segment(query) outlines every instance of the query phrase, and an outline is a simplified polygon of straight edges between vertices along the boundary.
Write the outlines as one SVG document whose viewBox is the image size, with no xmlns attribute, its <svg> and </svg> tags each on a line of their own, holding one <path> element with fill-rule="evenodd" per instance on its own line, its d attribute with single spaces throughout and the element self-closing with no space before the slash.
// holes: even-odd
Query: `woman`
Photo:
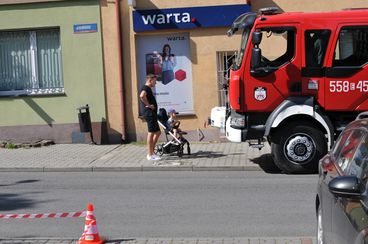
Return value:
<svg viewBox="0 0 368 244">
<path fill-rule="evenodd" d="M 169 44 L 165 44 L 163 47 L 162 53 L 160 57 L 160 59 L 162 67 L 162 83 L 165 85 L 174 80 L 174 68 L 176 64 L 175 58 L 174 54 L 171 54 L 171 48 Z"/>
</svg>

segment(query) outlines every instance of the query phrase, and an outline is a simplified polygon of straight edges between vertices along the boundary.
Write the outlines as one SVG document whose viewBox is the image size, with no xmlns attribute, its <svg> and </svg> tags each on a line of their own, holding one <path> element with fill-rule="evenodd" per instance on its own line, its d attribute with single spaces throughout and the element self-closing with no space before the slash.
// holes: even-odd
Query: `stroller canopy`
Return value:
<svg viewBox="0 0 368 244">
<path fill-rule="evenodd" d="M 160 108 L 158 114 L 158 119 L 162 124 L 166 125 L 167 121 L 168 121 L 168 117 L 167 112 L 165 108 Z"/>
</svg>

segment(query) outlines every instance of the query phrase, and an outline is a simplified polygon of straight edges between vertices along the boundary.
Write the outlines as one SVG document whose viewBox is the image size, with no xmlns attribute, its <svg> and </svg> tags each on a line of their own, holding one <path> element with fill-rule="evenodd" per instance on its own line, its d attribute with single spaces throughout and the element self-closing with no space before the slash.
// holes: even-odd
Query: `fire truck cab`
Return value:
<svg viewBox="0 0 368 244">
<path fill-rule="evenodd" d="M 282 170 L 287 173 L 315 172 L 318 168 L 319 159 L 330 149 L 338 135 L 349 122 L 354 120 L 359 113 L 368 109 L 368 9 L 349 9 L 333 12 L 309 13 L 279 13 L 278 8 L 265 8 L 256 13 L 247 13 L 238 17 L 234 22 L 228 32 L 229 37 L 237 31 L 242 31 L 240 50 L 230 72 L 228 91 L 229 104 L 224 121 L 226 137 L 232 142 L 255 141 L 260 145 L 267 140 L 271 145 L 271 151 L 275 164 Z"/>
</svg>

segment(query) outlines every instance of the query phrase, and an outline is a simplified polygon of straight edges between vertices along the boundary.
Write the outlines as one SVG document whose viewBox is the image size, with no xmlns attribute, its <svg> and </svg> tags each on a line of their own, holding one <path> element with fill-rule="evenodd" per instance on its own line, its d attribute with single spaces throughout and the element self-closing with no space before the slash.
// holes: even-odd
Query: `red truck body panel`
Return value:
<svg viewBox="0 0 368 244">
<path fill-rule="evenodd" d="M 231 72 L 229 86 L 229 100 L 231 108 L 239 112 L 271 112 L 287 98 L 297 96 L 311 96 L 315 97 L 315 101 L 326 111 L 361 111 L 368 110 L 368 63 L 364 64 L 355 72 L 349 76 L 344 75 L 338 76 L 343 68 L 334 70 L 333 60 L 336 54 L 335 51 L 338 44 L 339 36 L 342 28 L 362 26 L 368 26 L 368 9 L 363 9 L 359 10 L 345 10 L 333 12 L 309 13 L 303 13 L 299 12 L 270 15 L 262 15 L 256 18 L 251 33 L 256 30 L 261 30 L 265 28 L 287 27 L 294 28 L 295 32 L 295 51 L 291 60 L 278 68 L 272 73 L 268 75 L 260 77 L 256 77 L 251 74 L 251 55 L 253 46 L 250 35 L 241 66 L 238 70 Z M 305 34 L 307 30 L 318 30 L 320 29 L 328 29 L 330 33 L 329 39 L 323 64 L 324 71 L 330 69 L 329 73 L 335 77 L 328 77 L 328 75 L 318 76 L 309 75 L 303 77 L 302 70 L 306 65 L 306 55 Z M 361 36 L 363 45 L 368 44 L 367 36 Z M 318 89 L 308 89 L 310 83 L 317 84 Z M 368 53 L 368 45 L 366 49 Z"/>
</svg>

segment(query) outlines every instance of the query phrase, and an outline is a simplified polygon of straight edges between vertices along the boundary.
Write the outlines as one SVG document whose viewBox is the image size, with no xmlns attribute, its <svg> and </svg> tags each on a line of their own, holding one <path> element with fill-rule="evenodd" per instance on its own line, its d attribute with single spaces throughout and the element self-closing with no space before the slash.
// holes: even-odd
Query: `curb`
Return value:
<svg viewBox="0 0 368 244">
<path fill-rule="evenodd" d="M 224 243 L 234 244 L 243 243 L 272 243 L 295 244 L 317 244 L 315 237 L 249 237 L 251 238 L 243 237 L 236 237 L 232 238 L 127 238 L 107 240 L 106 243 L 121 244 L 144 244 L 151 243 L 166 244 L 201 243 L 205 244 Z M 27 243 L 44 244 L 67 244 L 74 243 L 78 240 L 74 239 L 62 238 L 18 238 L 10 239 L 4 238 L 0 240 L 0 244 L 23 244 Z"/>
<path fill-rule="evenodd" d="M 168 171 L 229 171 L 262 171 L 261 167 L 255 166 L 145 166 L 141 165 L 140 167 L 93 167 L 63 167 L 57 168 L 43 167 L 33 168 L 29 167 L 7 168 L 0 168 L 0 172 L 145 172 Z"/>
</svg>

